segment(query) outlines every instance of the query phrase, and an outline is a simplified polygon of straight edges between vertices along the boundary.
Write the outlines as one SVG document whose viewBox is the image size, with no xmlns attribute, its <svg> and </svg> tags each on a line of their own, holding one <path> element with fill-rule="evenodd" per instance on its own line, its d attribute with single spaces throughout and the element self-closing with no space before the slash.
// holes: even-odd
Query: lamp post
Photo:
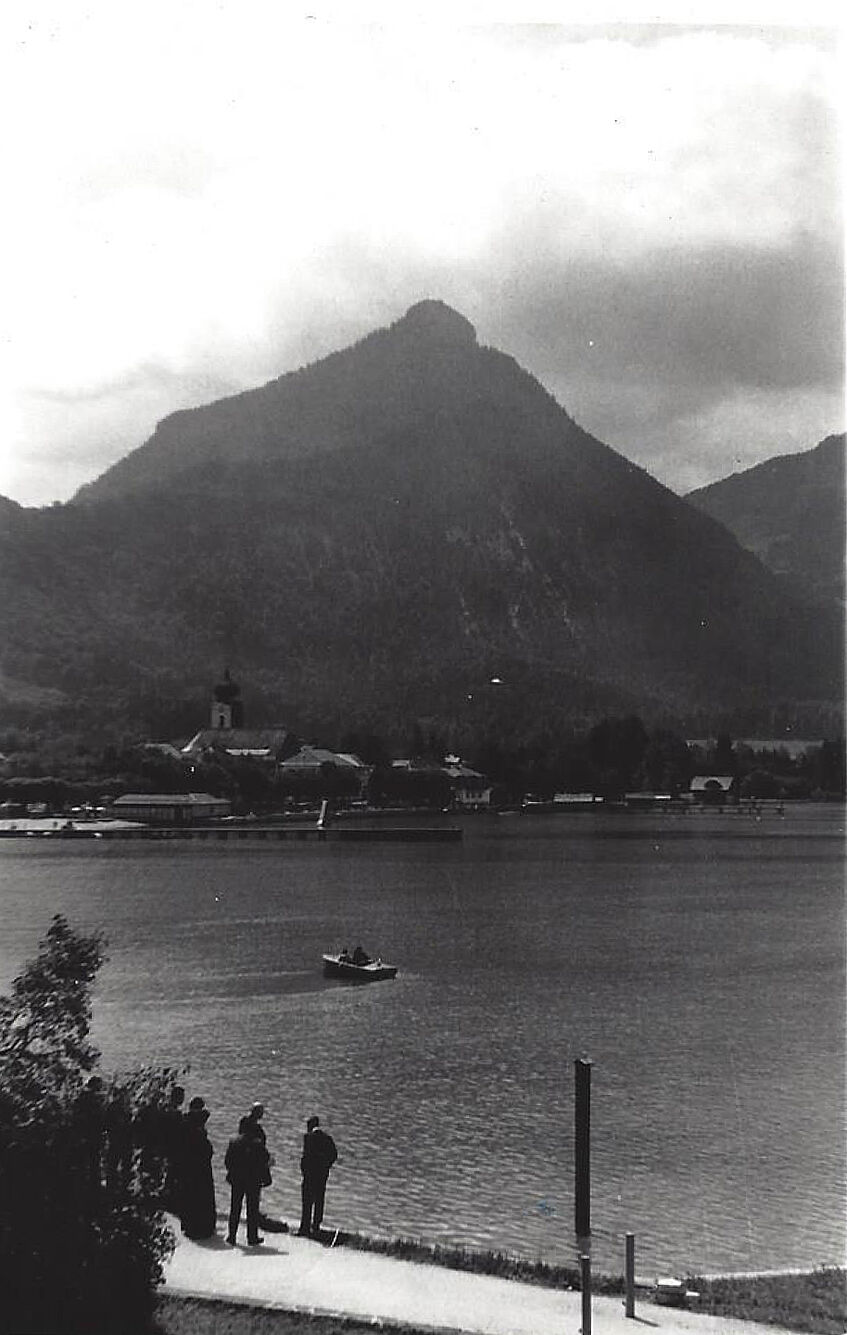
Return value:
<svg viewBox="0 0 847 1335">
<path fill-rule="evenodd" d="M 591 1062 L 584 1056 L 575 1060 L 575 1227 L 580 1263 L 582 1322 L 581 1335 L 591 1335 L 591 1309 L 590 1202 L 590 1108 Z"/>
<path fill-rule="evenodd" d="M 590 1248 L 591 1225 L 590 1220 L 590 1118 L 591 1062 L 585 1056 L 575 1060 L 575 1228 L 576 1237 L 581 1251 L 588 1252 Z"/>
</svg>

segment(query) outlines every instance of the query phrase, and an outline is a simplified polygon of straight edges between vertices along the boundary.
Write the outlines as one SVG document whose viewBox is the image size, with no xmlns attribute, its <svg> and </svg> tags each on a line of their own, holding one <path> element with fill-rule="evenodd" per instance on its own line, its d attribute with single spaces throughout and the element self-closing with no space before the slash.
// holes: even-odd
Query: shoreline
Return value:
<svg viewBox="0 0 847 1335">
<path fill-rule="evenodd" d="M 166 1284 L 157 1297 L 157 1308 L 166 1316 L 160 1335 L 265 1335 L 332 1334 L 333 1330 L 375 1326 L 406 1333 L 460 1331 L 489 1335 L 554 1335 L 579 1314 L 582 1301 L 579 1271 L 489 1251 L 426 1245 L 407 1238 L 382 1239 L 327 1230 L 320 1244 L 289 1231 L 282 1221 L 266 1220 L 264 1248 L 228 1247 L 219 1235 L 198 1244 L 179 1238 L 175 1257 L 166 1269 Z M 821 1266 L 816 1269 L 714 1276 L 677 1276 L 688 1300 L 670 1301 L 653 1280 L 635 1278 L 636 1319 L 659 1328 L 668 1335 L 719 1335 L 731 1319 L 736 1335 L 755 1335 L 762 1325 L 814 1335 L 842 1335 L 847 1328 L 847 1277 L 843 1268 Z M 623 1275 L 592 1275 L 592 1301 L 597 1329 L 608 1335 L 623 1335 L 632 1328 L 626 1324 Z"/>
<path fill-rule="evenodd" d="M 580 1290 L 580 1272 L 578 1264 L 529 1259 L 517 1253 L 497 1249 L 435 1243 L 404 1235 L 382 1236 L 340 1229 L 327 1231 L 337 1234 L 335 1245 L 374 1254 L 478 1274 L 487 1274 L 552 1288 Z M 847 1268 L 835 1262 L 821 1261 L 813 1265 L 737 1270 L 703 1271 L 690 1267 L 677 1271 L 674 1277 L 702 1284 L 810 1278 L 823 1273 L 844 1273 L 847 1283 Z M 625 1276 L 619 1271 L 592 1267 L 592 1286 L 595 1293 L 615 1295 L 625 1292 Z M 670 1276 L 670 1270 L 656 1271 L 655 1275 L 635 1274 L 635 1289 L 642 1292 L 654 1289 L 657 1278 Z M 269 1216 L 261 1225 L 269 1232 L 289 1230 L 298 1226 L 290 1221 L 274 1222 Z"/>
</svg>

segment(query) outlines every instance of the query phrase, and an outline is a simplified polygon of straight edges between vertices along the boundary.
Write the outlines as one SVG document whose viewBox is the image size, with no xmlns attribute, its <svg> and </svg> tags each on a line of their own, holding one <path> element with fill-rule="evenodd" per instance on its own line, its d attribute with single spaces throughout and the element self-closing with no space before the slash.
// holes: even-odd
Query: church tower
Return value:
<svg viewBox="0 0 847 1335">
<path fill-rule="evenodd" d="M 240 688 L 230 675 L 230 671 L 227 667 L 224 672 L 224 680 L 214 687 L 211 709 L 210 727 L 215 730 L 243 728 L 243 704 L 240 697 Z"/>
</svg>

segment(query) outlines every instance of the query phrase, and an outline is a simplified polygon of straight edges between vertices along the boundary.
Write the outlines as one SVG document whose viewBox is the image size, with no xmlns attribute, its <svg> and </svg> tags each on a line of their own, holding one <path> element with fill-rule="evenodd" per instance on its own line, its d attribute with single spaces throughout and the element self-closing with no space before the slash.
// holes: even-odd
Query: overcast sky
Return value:
<svg viewBox="0 0 847 1335">
<path fill-rule="evenodd" d="M 5 133 L 0 356 L 0 492 L 29 505 L 61 500 L 146 439 L 166 413 L 263 382 L 354 340 L 426 296 L 442 298 L 472 320 L 480 340 L 512 354 L 551 391 L 581 425 L 681 492 L 777 454 L 805 449 L 844 425 L 842 148 L 837 121 L 843 68 L 834 27 L 811 25 L 815 6 L 796 6 L 799 26 L 562 25 L 492 20 L 493 11 L 452 9 L 456 23 L 431 22 L 347 23 L 320 7 L 301 19 L 269 0 L 40 1 L 29 5 L 7 1 L 1 18 L 0 95 Z"/>
</svg>

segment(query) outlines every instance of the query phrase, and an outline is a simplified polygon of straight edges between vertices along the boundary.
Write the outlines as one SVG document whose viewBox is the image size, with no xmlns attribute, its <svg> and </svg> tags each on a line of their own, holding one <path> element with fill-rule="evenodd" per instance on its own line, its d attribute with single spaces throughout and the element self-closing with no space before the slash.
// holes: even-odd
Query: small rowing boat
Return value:
<svg viewBox="0 0 847 1335">
<path fill-rule="evenodd" d="M 351 957 L 343 952 L 337 954 L 326 954 L 322 955 L 324 976 L 331 978 L 337 978 L 359 982 L 376 981 L 395 978 L 397 971 L 396 966 L 386 964 L 380 959 L 372 960 L 368 959 L 364 962 L 354 962 Z"/>
</svg>

